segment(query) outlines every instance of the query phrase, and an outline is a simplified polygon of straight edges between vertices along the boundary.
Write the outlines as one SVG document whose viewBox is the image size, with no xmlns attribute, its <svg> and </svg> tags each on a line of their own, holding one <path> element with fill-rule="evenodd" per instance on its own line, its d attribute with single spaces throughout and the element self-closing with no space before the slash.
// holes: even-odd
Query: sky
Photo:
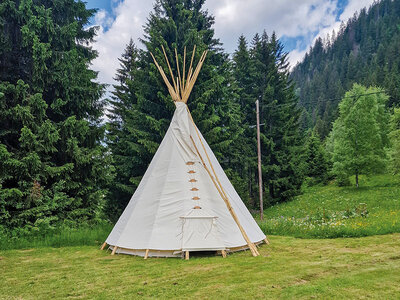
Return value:
<svg viewBox="0 0 400 300">
<path fill-rule="evenodd" d="M 265 30 L 269 34 L 275 32 L 289 54 L 288 58 L 291 66 L 293 66 L 304 57 L 309 48 L 318 37 L 324 37 L 333 30 L 337 32 L 342 21 L 346 22 L 350 18 L 358 11 L 364 7 L 369 7 L 375 0 L 206 0 L 205 7 L 215 18 L 214 28 L 216 37 L 220 39 L 226 52 L 231 54 L 236 50 L 238 37 L 242 34 L 250 41 L 256 32 L 261 33 Z M 99 32 L 93 47 L 100 54 L 93 62 L 92 69 L 99 72 L 98 80 L 103 83 L 114 84 L 113 78 L 119 65 L 118 60 L 131 37 L 138 47 L 143 47 L 139 41 L 143 34 L 143 26 L 153 8 L 154 0 L 84 0 L 89 8 L 98 8 L 97 12 L 91 20 L 91 25 L 99 25 Z"/>
</svg>

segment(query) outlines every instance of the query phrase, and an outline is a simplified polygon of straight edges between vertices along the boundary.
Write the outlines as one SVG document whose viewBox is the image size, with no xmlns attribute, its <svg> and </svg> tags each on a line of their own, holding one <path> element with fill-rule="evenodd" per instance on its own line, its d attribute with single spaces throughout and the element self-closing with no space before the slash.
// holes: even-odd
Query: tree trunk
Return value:
<svg viewBox="0 0 400 300">
<path fill-rule="evenodd" d="M 358 189 L 359 185 L 358 172 L 356 172 L 356 186 Z"/>
</svg>

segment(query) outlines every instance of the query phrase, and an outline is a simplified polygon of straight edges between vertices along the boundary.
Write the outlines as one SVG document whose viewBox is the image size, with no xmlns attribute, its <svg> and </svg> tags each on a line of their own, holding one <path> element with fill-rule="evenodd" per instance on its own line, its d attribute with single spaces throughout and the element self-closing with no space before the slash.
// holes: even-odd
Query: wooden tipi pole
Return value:
<svg viewBox="0 0 400 300">
<path fill-rule="evenodd" d="M 184 52 L 183 76 L 180 75 L 177 51 L 175 51 L 175 57 L 178 70 L 178 76 L 176 82 L 170 65 L 165 50 L 163 46 L 161 46 L 163 51 L 172 80 L 172 86 L 167 78 L 163 70 L 156 60 L 152 53 L 151 55 L 155 64 L 162 76 L 174 101 L 177 101 L 186 103 L 192 90 L 198 76 L 207 54 L 207 50 L 203 52 L 197 65 L 194 71 L 192 67 L 196 46 L 194 46 L 185 84 L 185 54 Z M 211 173 L 197 148 L 192 136 L 190 137 L 195 148 L 205 168 L 217 190 L 227 207 L 237 225 L 253 256 L 258 256 L 259 254 L 257 248 L 250 240 L 244 229 L 241 225 L 238 218 L 216 173 L 195 124 L 189 110 L 188 113 L 196 131 L 197 136 L 200 141 L 205 154 L 206 154 L 209 165 L 211 167 L 212 173 Z M 189 253 L 187 250 L 186 255 L 186 259 L 189 259 Z"/>
<path fill-rule="evenodd" d="M 198 155 L 201 160 L 203 165 L 210 177 L 221 197 L 224 201 L 232 217 L 236 223 L 251 252 L 253 256 L 258 256 L 259 253 L 256 247 L 250 240 L 247 234 L 244 229 L 241 225 L 239 220 L 222 186 L 218 178 L 212 165 L 200 136 L 189 111 L 188 110 L 189 115 L 194 126 L 196 130 L 198 137 L 199 138 L 210 165 L 214 174 L 214 177 L 211 173 L 203 159 L 200 153 L 192 136 L 190 136 L 192 143 L 195 148 Z"/>
<path fill-rule="evenodd" d="M 104 242 L 101 247 L 100 250 L 102 250 L 108 245 L 106 244 L 108 243 Z"/>
</svg>

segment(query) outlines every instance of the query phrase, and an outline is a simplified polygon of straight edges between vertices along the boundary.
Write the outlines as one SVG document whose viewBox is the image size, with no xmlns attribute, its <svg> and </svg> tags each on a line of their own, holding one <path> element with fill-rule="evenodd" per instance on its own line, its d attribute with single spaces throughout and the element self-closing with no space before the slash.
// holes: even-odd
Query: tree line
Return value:
<svg viewBox="0 0 400 300">
<path fill-rule="evenodd" d="M 322 141 L 319 130 L 305 130 L 302 124 L 303 110 L 290 74 L 286 54 L 275 34 L 256 33 L 250 42 L 243 36 L 238 37 L 238 46 L 231 58 L 223 49 L 213 30 L 214 18 L 203 8 L 204 0 L 158 0 L 145 25 L 140 47 L 130 40 L 120 58 L 110 99 L 104 100 L 105 84 L 96 83 L 97 73 L 90 69 L 90 62 L 98 55 L 89 45 L 94 42 L 96 27 L 87 26 L 95 10 L 87 9 L 82 1 L 66 0 L 56 2 L 44 0 L 4 0 L 0 7 L 0 230 L 37 230 L 59 224 L 70 226 L 107 219 L 115 221 L 131 198 L 168 128 L 175 107 L 166 87 L 153 62 L 150 51 L 164 69 L 168 69 L 160 46 L 165 47 L 169 61 L 175 61 L 175 47 L 181 61 L 185 46 L 189 58 L 196 44 L 195 61 L 203 50 L 209 50 L 208 54 L 188 102 L 188 106 L 197 125 L 247 206 L 252 210 L 258 207 L 258 188 L 255 101 L 260 101 L 263 188 L 266 206 L 290 200 L 300 192 L 306 177 L 308 184 L 325 183 L 335 176 L 340 184 L 346 184 L 349 176 L 383 171 L 390 160 L 392 166 L 399 166 L 399 110 L 390 115 L 384 90 L 356 85 L 348 92 L 339 106 L 338 116 L 327 139 Z"/>
</svg>

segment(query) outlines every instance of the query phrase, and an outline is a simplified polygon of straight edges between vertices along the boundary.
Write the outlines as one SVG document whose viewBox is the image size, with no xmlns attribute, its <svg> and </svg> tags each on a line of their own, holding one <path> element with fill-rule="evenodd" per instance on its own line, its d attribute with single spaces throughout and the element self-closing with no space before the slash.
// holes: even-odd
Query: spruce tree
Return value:
<svg viewBox="0 0 400 300">
<path fill-rule="evenodd" d="M 155 6 L 149 17 L 144 29 L 145 35 L 141 41 L 146 49 L 138 51 L 135 68 L 132 72 L 134 95 L 129 95 L 129 100 L 123 96 L 114 94 L 120 102 L 129 102 L 129 108 L 125 116 L 115 111 L 115 117 L 120 118 L 129 132 L 129 142 L 133 149 L 129 151 L 124 150 L 116 155 L 128 156 L 135 155 L 129 168 L 135 172 L 129 172 L 128 178 L 133 178 L 129 183 L 131 190 L 135 189 L 140 178 L 146 169 L 166 132 L 175 108 L 174 104 L 150 54 L 151 51 L 168 76 L 170 77 L 161 46 L 164 46 L 174 74 L 178 74 L 175 62 L 175 47 L 179 56 L 181 67 L 185 46 L 186 48 L 186 68 L 188 64 L 195 44 L 196 46 L 194 61 L 198 61 L 202 51 L 208 50 L 208 54 L 193 90 L 187 103 L 196 124 L 205 137 L 217 157 L 229 175 L 236 174 L 236 164 L 239 160 L 239 154 L 233 145 L 241 133 L 239 107 L 234 100 L 235 96 L 230 86 L 231 78 L 231 65 L 227 55 L 221 49 L 219 40 L 214 37 L 213 23 L 214 19 L 202 7 L 205 1 L 186 1 L 182 0 L 172 1 L 161 0 L 156 2 Z M 123 162 L 114 159 L 114 164 L 121 164 L 121 167 L 115 165 L 117 172 L 122 169 Z M 110 201 L 121 201 L 125 203 L 129 199 L 110 199 Z M 120 139 L 117 131 L 111 139 Z M 112 102 L 113 110 L 117 107 Z M 119 207 L 125 206 L 122 202 Z M 123 176 L 117 174 L 117 178 Z"/>
<path fill-rule="evenodd" d="M 97 74 L 87 67 L 96 54 L 88 45 L 94 38 L 96 28 L 87 28 L 88 21 L 95 11 L 86 9 L 84 2 L 71 0 L 58 1 L 6 0 L 0 4 L 0 42 L 0 142 L 0 224 L 13 228 L 26 226 L 30 227 L 48 226 L 59 221 L 68 220 L 72 222 L 90 220 L 98 217 L 103 204 L 104 192 L 101 188 L 108 177 L 104 147 L 100 144 L 103 134 L 103 128 L 99 125 L 103 104 L 99 99 L 103 92 L 103 86 L 95 82 Z"/>
<path fill-rule="evenodd" d="M 300 188 L 302 183 L 302 174 L 299 162 L 299 156 L 301 149 L 301 139 L 298 123 L 300 112 L 297 106 L 297 98 L 294 92 L 294 85 L 289 79 L 289 72 L 287 58 L 287 53 L 283 52 L 283 47 L 274 34 L 269 38 L 264 32 L 258 45 L 255 46 L 255 54 L 254 58 L 260 67 L 256 72 L 258 75 L 256 79 L 256 91 L 260 100 L 260 115 L 261 123 L 265 123 L 261 130 L 263 158 L 263 175 L 266 181 L 271 203 L 287 201 L 300 192 Z"/>
<path fill-rule="evenodd" d="M 245 155 L 252 162 L 247 166 L 250 170 L 248 180 L 252 183 L 253 197 L 256 196 L 258 176 L 257 171 L 257 157 L 255 119 L 255 102 L 258 98 L 260 102 L 260 121 L 265 124 L 261 127 L 261 142 L 263 178 L 265 189 L 268 193 L 268 201 L 272 203 L 285 201 L 299 193 L 302 181 L 301 170 L 299 163 L 300 144 L 301 140 L 298 123 L 300 112 L 296 107 L 297 99 L 294 92 L 294 87 L 288 78 L 289 74 L 287 59 L 287 54 L 283 52 L 283 47 L 274 34 L 269 38 L 265 32 L 261 36 L 257 33 L 253 39 L 247 55 L 244 38 L 239 38 L 239 46 L 234 55 L 235 81 L 239 88 L 241 111 L 245 112 L 244 126 L 247 151 Z"/>
<path fill-rule="evenodd" d="M 325 150 L 317 133 L 313 131 L 309 135 L 306 141 L 305 146 L 304 158 L 305 166 L 305 170 L 304 175 L 308 177 L 312 178 L 312 183 L 323 183 L 327 181 L 328 175 L 328 171 L 329 165 Z"/>
<path fill-rule="evenodd" d="M 109 119 L 107 126 L 107 143 L 112 154 L 115 177 L 109 188 L 110 192 L 107 203 L 106 212 L 110 219 L 114 221 L 121 213 L 126 206 L 132 194 L 138 185 L 142 176 L 146 169 L 146 163 L 141 155 L 146 152 L 144 148 L 133 133 L 137 124 L 143 121 L 133 116 L 133 110 L 137 104 L 137 94 L 140 84 L 136 79 L 138 54 L 138 50 L 131 39 L 124 51 L 121 58 L 119 58 L 120 66 L 115 77 L 116 81 L 110 102 L 111 106 L 107 115 Z"/>
<path fill-rule="evenodd" d="M 243 115 L 243 135 L 241 139 L 241 143 L 237 146 L 241 151 L 241 168 L 240 173 L 242 180 L 243 190 L 246 191 L 241 193 L 242 198 L 246 203 L 254 208 L 259 207 L 255 200 L 251 204 L 249 199 L 255 199 L 257 196 L 256 178 L 255 178 L 257 167 L 257 150 L 255 141 L 256 137 L 256 131 L 254 125 L 256 124 L 255 107 L 255 96 L 253 90 L 254 81 L 252 76 L 253 72 L 253 67 L 246 39 L 242 34 L 238 40 L 238 47 L 233 56 L 233 67 L 234 83 L 233 87 L 236 88 L 239 95 L 240 110 Z"/>
</svg>

